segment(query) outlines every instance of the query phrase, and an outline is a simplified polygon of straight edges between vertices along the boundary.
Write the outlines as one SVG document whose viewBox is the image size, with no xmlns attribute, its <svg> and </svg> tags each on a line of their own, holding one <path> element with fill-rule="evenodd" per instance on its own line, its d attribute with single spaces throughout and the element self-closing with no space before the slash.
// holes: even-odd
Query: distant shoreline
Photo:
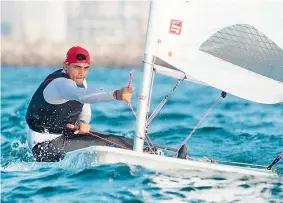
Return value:
<svg viewBox="0 0 283 203">
<path fill-rule="evenodd" d="M 14 69 L 21 68 L 34 68 L 36 69 L 41 68 L 46 69 L 50 68 L 59 69 L 64 67 L 59 64 L 57 65 L 36 65 L 23 64 L 17 65 L 5 64 L 1 64 L 1 68 L 16 68 Z M 112 69 L 138 69 L 143 67 L 140 65 L 132 65 L 116 66 L 112 66 L 92 65 L 91 63 L 90 68 L 98 69 L 102 68 L 101 69 L 107 68 Z"/>
<path fill-rule="evenodd" d="M 142 65 L 142 61 L 144 45 L 144 42 L 140 40 L 129 40 L 124 42 L 120 42 L 115 44 L 105 43 L 71 43 L 56 43 L 52 42 L 42 41 L 31 43 L 2 38 L 1 43 L 1 66 L 35 66 L 39 67 L 56 66 L 60 66 L 63 62 L 65 58 L 66 53 L 70 47 L 75 46 L 81 46 L 85 48 L 90 52 L 91 58 L 91 67 L 122 67 L 120 68 L 134 67 L 132 66 L 138 67 Z"/>
</svg>

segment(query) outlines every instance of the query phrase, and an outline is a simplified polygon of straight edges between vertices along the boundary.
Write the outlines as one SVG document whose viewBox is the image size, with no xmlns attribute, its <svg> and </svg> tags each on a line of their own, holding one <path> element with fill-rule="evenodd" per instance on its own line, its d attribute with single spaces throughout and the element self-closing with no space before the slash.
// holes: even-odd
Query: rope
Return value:
<svg viewBox="0 0 283 203">
<path fill-rule="evenodd" d="M 133 114 L 135 117 L 136 119 L 137 117 L 137 116 L 133 108 L 131 103 L 127 103 L 127 104 L 131 110 Z M 130 71 L 129 78 L 129 79 L 127 87 L 130 88 L 131 87 L 132 79 L 132 74 Z"/>
<path fill-rule="evenodd" d="M 179 151 L 182 146 L 186 144 L 186 143 L 197 129 L 203 122 L 204 120 L 213 109 L 220 99 L 221 97 L 225 98 L 226 96 L 226 92 L 222 92 L 221 94 L 215 101 L 212 105 L 207 111 L 200 121 L 199 122 L 194 128 L 191 132 L 181 144 L 177 149 L 173 156 L 177 156 L 176 155 Z"/>
<path fill-rule="evenodd" d="M 275 159 L 267 168 L 268 170 L 272 170 L 271 169 L 283 156 L 283 152 L 281 152 Z"/>
<path fill-rule="evenodd" d="M 127 87 L 130 88 L 132 81 L 132 73 L 130 71 L 129 78 L 129 79 Z"/>
<path fill-rule="evenodd" d="M 117 146 L 121 148 L 130 150 L 130 149 L 121 145 L 109 140 L 105 138 L 103 138 L 91 132 L 87 133 L 98 138 L 104 141 Z"/>
<path fill-rule="evenodd" d="M 137 116 L 133 108 L 131 103 L 128 104 L 128 105 L 132 112 L 135 117 L 136 119 L 137 117 Z"/>
<path fill-rule="evenodd" d="M 170 93 L 165 96 L 160 103 L 156 108 L 148 119 L 147 122 L 147 124 L 148 126 L 151 122 L 157 115 L 162 109 L 165 104 L 168 100 L 170 95 L 172 94 L 182 81 L 186 79 L 186 75 L 183 79 L 179 79 L 173 88 L 170 92 Z"/>
<path fill-rule="evenodd" d="M 148 140 L 149 143 L 148 144 L 150 147 L 154 149 L 155 148 L 156 148 L 149 136 L 148 133 L 148 127 L 146 127 L 146 130 L 145 135 L 147 136 L 145 136 Z M 153 149 L 152 151 L 154 153 L 155 153 Z M 147 126 L 147 125 L 146 124 L 146 126 Z"/>
<path fill-rule="evenodd" d="M 150 139 L 149 136 L 144 137 L 147 138 L 144 140 L 146 140 L 148 147 L 151 153 L 155 154 L 154 150 L 152 149 L 154 148 L 153 144 L 152 144 Z"/>
<path fill-rule="evenodd" d="M 263 167 L 267 167 L 265 165 L 255 164 L 251 164 L 239 162 L 233 162 L 227 161 L 215 160 L 214 161 L 218 162 L 229 163 L 234 164 L 245 165 L 250 166 Z"/>
</svg>

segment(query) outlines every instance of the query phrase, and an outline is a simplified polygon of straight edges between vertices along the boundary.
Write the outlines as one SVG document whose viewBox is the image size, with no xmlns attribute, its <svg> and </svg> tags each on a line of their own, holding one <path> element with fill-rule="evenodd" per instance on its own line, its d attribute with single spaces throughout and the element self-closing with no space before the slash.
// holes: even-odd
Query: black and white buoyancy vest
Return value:
<svg viewBox="0 0 283 203">
<path fill-rule="evenodd" d="M 46 78 L 40 85 L 34 94 L 31 100 L 27 110 L 26 117 L 26 121 L 30 129 L 37 132 L 41 133 L 62 134 L 66 131 L 66 125 L 70 123 L 70 124 L 74 124 L 76 122 L 79 115 L 82 112 L 83 104 L 75 100 L 71 100 L 65 103 L 61 104 L 51 104 L 45 101 L 43 94 L 44 90 L 51 81 L 57 78 L 62 77 L 69 78 L 67 74 L 63 72 L 63 68 L 52 73 L 48 76 Z M 83 84 L 77 87 L 85 88 Z"/>
</svg>

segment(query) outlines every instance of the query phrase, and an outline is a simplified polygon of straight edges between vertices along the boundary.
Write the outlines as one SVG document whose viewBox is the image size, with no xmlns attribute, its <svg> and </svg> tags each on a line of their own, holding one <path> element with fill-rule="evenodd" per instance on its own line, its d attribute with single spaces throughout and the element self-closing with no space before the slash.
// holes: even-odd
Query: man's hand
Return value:
<svg viewBox="0 0 283 203">
<path fill-rule="evenodd" d="M 74 132 L 74 134 L 86 134 L 90 132 L 90 125 L 87 123 L 81 122 L 83 121 L 79 121 L 78 124 L 79 129 Z"/>
<path fill-rule="evenodd" d="M 131 99 L 133 92 L 132 88 L 131 88 L 125 87 L 127 88 L 123 88 L 119 90 L 116 90 L 114 93 L 114 98 L 118 100 L 122 100 L 126 102 L 128 104 L 132 103 L 131 102 Z"/>
</svg>

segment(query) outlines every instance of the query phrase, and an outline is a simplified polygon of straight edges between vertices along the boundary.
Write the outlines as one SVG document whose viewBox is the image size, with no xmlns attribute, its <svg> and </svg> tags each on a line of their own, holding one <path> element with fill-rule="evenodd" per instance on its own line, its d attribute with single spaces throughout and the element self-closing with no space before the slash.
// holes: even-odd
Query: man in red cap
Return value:
<svg viewBox="0 0 283 203">
<path fill-rule="evenodd" d="M 90 123 L 91 113 L 90 104 L 92 103 L 115 100 L 121 100 L 130 103 L 132 95 L 132 88 L 123 88 L 119 90 L 111 91 L 98 91 L 87 87 L 86 79 L 90 64 L 90 56 L 87 50 L 81 47 L 77 46 L 69 49 L 67 53 L 63 68 L 56 71 L 47 76 L 37 89 L 32 98 L 28 107 L 26 115 L 26 121 L 29 127 L 28 134 L 28 143 L 37 161 L 58 161 L 64 158 L 65 154 L 68 152 L 94 145 L 106 145 L 108 144 L 88 134 L 90 130 Z M 133 141 L 120 136 L 116 136 L 111 140 L 128 147 L 132 147 Z M 77 125 L 79 129 L 75 131 L 66 128 L 67 124 Z"/>
</svg>

